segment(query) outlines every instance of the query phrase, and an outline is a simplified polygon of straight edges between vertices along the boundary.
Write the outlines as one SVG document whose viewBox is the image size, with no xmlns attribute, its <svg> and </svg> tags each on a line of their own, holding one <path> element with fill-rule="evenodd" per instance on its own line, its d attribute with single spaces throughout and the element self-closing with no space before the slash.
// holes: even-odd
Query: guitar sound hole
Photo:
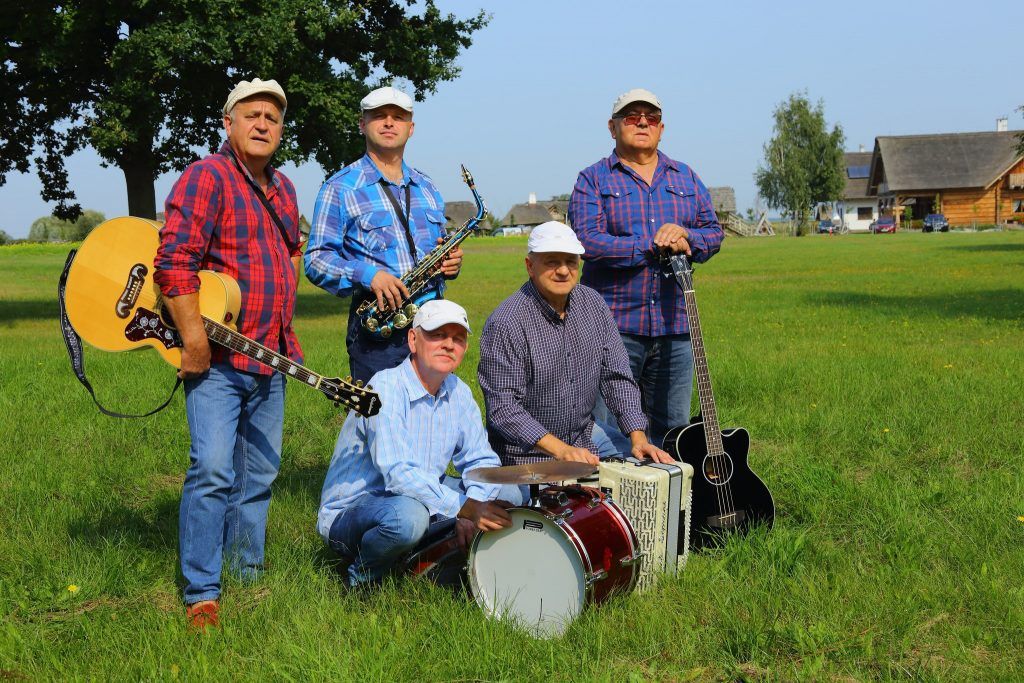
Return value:
<svg viewBox="0 0 1024 683">
<path fill-rule="evenodd" d="M 710 455 L 706 456 L 703 462 L 703 471 L 705 479 L 714 486 L 721 486 L 727 484 L 733 475 L 733 464 L 731 458 L 726 454 L 720 455 Z"/>
</svg>

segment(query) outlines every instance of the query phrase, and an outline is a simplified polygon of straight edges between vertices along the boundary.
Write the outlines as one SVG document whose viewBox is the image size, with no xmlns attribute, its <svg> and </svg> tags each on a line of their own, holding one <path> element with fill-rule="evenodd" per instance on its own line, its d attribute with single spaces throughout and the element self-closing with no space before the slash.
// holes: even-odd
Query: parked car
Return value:
<svg viewBox="0 0 1024 683">
<path fill-rule="evenodd" d="M 878 219 L 870 224 L 869 228 L 872 233 L 896 233 L 896 228 L 894 217 L 888 216 L 878 218 Z"/>
<path fill-rule="evenodd" d="M 924 232 L 932 232 L 936 231 L 941 232 L 948 232 L 949 228 L 949 222 L 943 214 L 939 213 L 940 214 L 928 214 L 923 221 L 922 230 Z"/>
<path fill-rule="evenodd" d="M 836 227 L 831 219 L 825 219 L 818 222 L 817 232 L 820 234 L 830 234 L 834 232 Z"/>
</svg>

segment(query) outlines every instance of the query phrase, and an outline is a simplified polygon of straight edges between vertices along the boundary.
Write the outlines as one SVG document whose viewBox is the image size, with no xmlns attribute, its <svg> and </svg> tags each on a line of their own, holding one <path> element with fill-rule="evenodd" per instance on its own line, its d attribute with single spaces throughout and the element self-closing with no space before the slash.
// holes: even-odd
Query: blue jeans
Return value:
<svg viewBox="0 0 1024 683">
<path fill-rule="evenodd" d="M 223 562 L 227 560 L 229 571 L 243 579 L 254 579 L 263 565 L 266 523 L 271 494 L 270 487 L 277 475 L 280 463 L 285 386 L 283 375 L 262 376 L 239 371 L 227 364 L 216 364 L 201 378 L 185 381 L 186 412 L 191 436 L 190 465 L 185 478 L 179 516 L 179 546 L 181 570 L 186 584 L 184 596 L 187 605 L 220 596 L 220 575 Z"/>
<path fill-rule="evenodd" d="M 425 505 L 413 498 L 386 492 L 382 494 L 366 493 L 338 514 L 331 526 L 328 544 L 332 550 L 353 560 L 348 569 L 349 586 L 377 582 L 390 571 L 401 556 L 413 549 L 434 525 L 444 524 L 448 519 L 437 515 L 431 517 Z M 514 485 L 501 486 L 498 498 L 515 505 L 523 503 L 518 487 Z M 462 480 L 445 475 L 440 482 L 461 493 L 465 492 Z"/>
<path fill-rule="evenodd" d="M 659 337 L 648 337 L 621 333 L 621 337 L 628 354 L 633 375 L 640 388 L 645 412 L 649 419 L 648 437 L 655 446 L 662 447 L 665 436 L 670 429 L 689 424 L 693 377 L 693 357 L 689 335 L 671 335 Z M 618 429 L 617 420 L 611 413 L 603 399 L 599 397 L 594 412 L 595 420 L 619 450 L 628 453 L 630 449 L 628 437 Z"/>
</svg>

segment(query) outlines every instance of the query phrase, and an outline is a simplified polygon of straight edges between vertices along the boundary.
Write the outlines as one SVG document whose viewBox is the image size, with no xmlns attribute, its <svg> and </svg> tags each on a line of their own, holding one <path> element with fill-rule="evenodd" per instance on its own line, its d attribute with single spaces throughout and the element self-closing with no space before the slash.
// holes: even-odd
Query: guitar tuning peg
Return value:
<svg viewBox="0 0 1024 683">
<path fill-rule="evenodd" d="M 364 383 L 363 380 L 356 380 L 356 386 L 362 388 Z"/>
</svg>

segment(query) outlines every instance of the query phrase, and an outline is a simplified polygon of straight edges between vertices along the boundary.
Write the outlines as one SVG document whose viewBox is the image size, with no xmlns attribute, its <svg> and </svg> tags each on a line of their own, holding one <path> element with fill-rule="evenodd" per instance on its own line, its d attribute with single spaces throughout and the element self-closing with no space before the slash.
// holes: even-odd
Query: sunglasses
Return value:
<svg viewBox="0 0 1024 683">
<path fill-rule="evenodd" d="M 635 126 L 639 124 L 641 117 L 646 119 L 649 125 L 658 125 L 662 119 L 662 113 L 631 113 L 614 116 L 614 118 L 621 119 L 625 126 Z"/>
</svg>

